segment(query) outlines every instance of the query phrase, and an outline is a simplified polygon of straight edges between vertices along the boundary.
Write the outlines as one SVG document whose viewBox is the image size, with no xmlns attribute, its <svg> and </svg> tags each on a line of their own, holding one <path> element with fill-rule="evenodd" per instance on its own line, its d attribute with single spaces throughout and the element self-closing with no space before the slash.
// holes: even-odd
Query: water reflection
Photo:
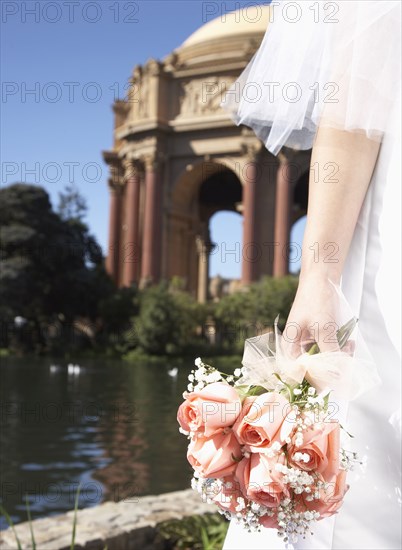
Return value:
<svg viewBox="0 0 402 550">
<path fill-rule="evenodd" d="M 189 486 L 191 471 L 185 457 L 187 441 L 178 431 L 175 417 L 192 365 L 175 371 L 175 364 L 148 365 L 144 364 L 129 365 L 122 362 L 89 360 L 81 361 L 79 370 L 69 372 L 67 364 L 59 361 L 3 359 L 0 371 L 1 385 L 1 431 L 2 443 L 0 453 L 2 469 L 1 500 L 15 522 L 26 520 L 25 497 L 27 493 L 33 518 L 46 516 L 72 509 L 78 482 L 82 485 L 79 507 L 92 506 L 104 500 L 119 500 L 130 497 L 134 504 L 137 496 L 183 489 Z M 52 364 L 59 367 L 51 369 Z"/>
</svg>

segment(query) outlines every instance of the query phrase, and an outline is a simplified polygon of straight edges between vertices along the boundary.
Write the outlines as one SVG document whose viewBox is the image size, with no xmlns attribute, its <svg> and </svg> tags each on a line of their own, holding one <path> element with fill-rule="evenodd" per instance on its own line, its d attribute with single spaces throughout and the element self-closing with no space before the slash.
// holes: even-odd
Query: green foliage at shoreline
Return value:
<svg viewBox="0 0 402 550">
<path fill-rule="evenodd" d="M 237 356 L 242 353 L 244 340 L 270 329 L 276 316 L 280 315 L 280 327 L 284 325 L 297 289 L 297 277 L 289 276 L 280 278 L 264 277 L 258 282 L 218 301 L 200 304 L 182 288 L 182 284 L 175 278 L 141 290 L 135 287 L 117 289 L 105 271 L 104 260 L 99 246 L 83 220 L 86 210 L 85 201 L 74 187 L 70 186 L 61 194 L 58 211 L 53 211 L 47 191 L 38 186 L 16 183 L 0 190 L 0 214 L 2 221 L 0 237 L 1 259 L 0 284 L 0 345 L 1 355 L 26 355 L 33 354 L 64 358 L 107 356 L 124 358 L 132 362 L 145 357 L 151 361 L 152 357 Z"/>
<path fill-rule="evenodd" d="M 218 550 L 222 548 L 226 535 L 229 523 L 221 514 L 218 513 L 189 516 L 179 520 L 171 520 L 157 524 L 156 529 L 159 537 L 168 542 L 168 547 L 174 550 L 184 549 L 201 550 Z"/>
</svg>

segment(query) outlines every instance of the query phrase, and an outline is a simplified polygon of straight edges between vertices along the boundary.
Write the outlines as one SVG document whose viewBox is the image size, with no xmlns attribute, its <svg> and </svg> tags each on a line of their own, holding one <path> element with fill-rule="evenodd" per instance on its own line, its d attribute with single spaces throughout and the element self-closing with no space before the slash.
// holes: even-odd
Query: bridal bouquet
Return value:
<svg viewBox="0 0 402 550">
<path fill-rule="evenodd" d="M 349 338 L 357 322 L 353 318 L 336 333 L 341 351 L 320 353 L 316 345 L 296 359 L 287 357 L 282 348 L 280 334 L 275 321 L 275 332 L 246 340 L 242 368 L 235 370 L 233 375 L 227 375 L 204 363 L 198 358 L 195 362 L 196 367 L 189 376 L 188 390 L 183 393 L 184 402 L 179 407 L 177 417 L 181 432 L 189 438 L 187 457 L 195 472 L 191 484 L 207 502 L 214 503 L 228 519 L 236 518 L 248 530 L 258 530 L 262 527 L 276 528 L 285 541 L 295 541 L 311 531 L 311 522 L 336 514 L 349 487 L 346 483 L 346 473 L 357 460 L 357 455 L 341 448 L 341 426 L 336 417 L 337 405 L 329 400 L 331 392 L 344 399 L 354 398 L 377 381 L 375 372 L 362 372 L 362 365 L 354 359 Z"/>
</svg>

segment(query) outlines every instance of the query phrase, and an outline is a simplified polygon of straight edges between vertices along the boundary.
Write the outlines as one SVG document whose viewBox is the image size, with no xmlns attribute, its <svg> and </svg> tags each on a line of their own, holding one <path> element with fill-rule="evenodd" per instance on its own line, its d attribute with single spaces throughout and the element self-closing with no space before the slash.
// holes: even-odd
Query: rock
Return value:
<svg viewBox="0 0 402 550">
<path fill-rule="evenodd" d="M 94 507 L 77 511 L 76 543 L 75 550 L 109 550 L 162 550 L 165 546 L 158 536 L 155 526 L 163 521 L 182 518 L 189 515 L 214 512 L 214 508 L 210 505 L 203 503 L 199 495 L 191 489 L 164 494 L 138 497 L 135 502 L 121 501 L 116 503 L 112 502 L 106 502 Z M 70 511 L 64 514 L 32 521 L 37 550 L 70 550 L 74 512 Z M 23 550 L 32 549 L 30 529 L 28 521 L 15 526 Z M 0 532 L 0 550 L 17 550 L 17 545 L 11 528 Z"/>
</svg>

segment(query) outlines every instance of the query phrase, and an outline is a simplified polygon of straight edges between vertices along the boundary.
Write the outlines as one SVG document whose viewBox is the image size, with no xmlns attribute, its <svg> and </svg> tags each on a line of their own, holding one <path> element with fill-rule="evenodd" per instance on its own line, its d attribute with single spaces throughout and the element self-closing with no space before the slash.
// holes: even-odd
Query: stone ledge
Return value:
<svg viewBox="0 0 402 550">
<path fill-rule="evenodd" d="M 155 540 L 156 533 L 155 526 L 162 521 L 181 518 L 195 514 L 211 513 L 215 511 L 213 506 L 203 503 L 199 494 L 191 489 L 162 494 L 140 497 L 128 501 L 112 502 L 106 502 L 94 507 L 77 511 L 77 522 L 75 544 L 75 550 L 106 550 L 156 550 L 165 548 L 163 544 Z M 64 514 L 32 521 L 37 550 L 70 550 L 74 512 L 70 511 Z M 28 522 L 16 524 L 15 528 L 23 549 L 27 550 L 32 548 L 30 530 Z M 12 530 L 8 529 L 0 532 L 0 550 L 17 550 L 17 545 Z"/>
</svg>

